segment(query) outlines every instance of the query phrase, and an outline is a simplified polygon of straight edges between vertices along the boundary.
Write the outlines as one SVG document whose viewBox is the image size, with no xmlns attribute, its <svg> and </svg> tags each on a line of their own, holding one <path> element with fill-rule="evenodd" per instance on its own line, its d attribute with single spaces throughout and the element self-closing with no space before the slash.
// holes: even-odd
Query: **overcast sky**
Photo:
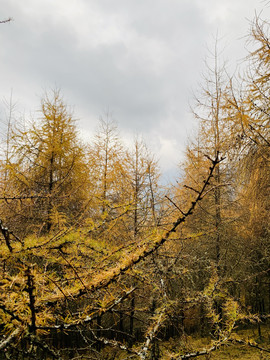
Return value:
<svg viewBox="0 0 270 360">
<path fill-rule="evenodd" d="M 0 39 L 1 43 L 0 60 L 0 100 L 9 98 L 12 90 L 14 101 L 18 102 L 17 108 L 26 115 L 38 109 L 41 97 L 45 89 L 60 87 L 63 95 L 68 104 L 74 107 L 74 114 L 79 120 L 78 124 L 85 137 L 92 135 L 96 128 L 99 117 L 109 109 L 117 123 L 123 137 L 130 139 L 136 134 L 142 134 L 150 148 L 160 160 L 162 170 L 167 174 L 172 174 L 177 165 L 183 158 L 183 151 L 194 126 L 188 106 L 192 100 L 192 93 L 200 82 L 208 47 L 212 48 L 217 31 L 225 48 L 224 57 L 228 58 L 231 68 L 235 67 L 238 61 L 246 55 L 244 36 L 248 33 L 249 21 L 254 18 L 255 10 L 259 13 L 263 9 L 262 17 L 267 18 L 270 13 L 269 5 L 263 0 L 8 0 L 0 0 L 1 19 L 12 17 L 15 21 L 0 25 Z M 0 116 L 4 118 L 4 107 L 0 104 Z"/>
</svg>

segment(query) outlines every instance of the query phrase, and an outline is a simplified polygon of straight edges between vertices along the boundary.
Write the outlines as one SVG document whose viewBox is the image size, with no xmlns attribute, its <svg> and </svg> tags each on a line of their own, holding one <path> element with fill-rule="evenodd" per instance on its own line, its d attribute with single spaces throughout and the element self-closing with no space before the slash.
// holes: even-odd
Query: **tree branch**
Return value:
<svg viewBox="0 0 270 360">
<path fill-rule="evenodd" d="M 31 324 L 29 327 L 30 333 L 31 331 L 34 335 L 36 331 L 36 318 L 35 299 L 34 291 L 35 291 L 34 277 L 31 273 L 30 267 L 28 266 L 25 273 L 27 280 L 27 285 L 25 289 L 29 296 L 29 306 L 31 314 Z"/>
<path fill-rule="evenodd" d="M 229 339 L 229 341 L 234 343 L 234 342 L 248 346 L 252 347 L 264 352 L 270 353 L 270 349 L 267 349 L 260 346 L 256 343 L 254 343 L 248 340 L 236 339 Z"/>
<path fill-rule="evenodd" d="M 124 260 L 117 266 L 108 270 L 103 271 L 98 279 L 94 279 L 91 283 L 85 285 L 88 289 L 80 289 L 79 291 L 69 295 L 71 297 L 74 299 L 84 295 L 88 293 L 92 293 L 100 289 L 104 288 L 108 286 L 112 283 L 121 275 L 125 273 L 134 266 L 147 257 L 152 254 L 164 244 L 176 230 L 180 224 L 184 223 L 187 218 L 192 214 L 198 202 L 201 200 L 206 188 L 209 184 L 211 178 L 212 178 L 215 167 L 224 159 L 219 159 L 219 153 L 216 157 L 213 161 L 212 159 L 212 164 L 209 169 L 209 174 L 197 196 L 195 200 L 191 203 L 190 207 L 187 212 L 176 220 L 170 230 L 166 231 L 163 237 L 161 237 L 156 240 L 152 242 L 153 245 L 149 247 L 143 246 L 138 248 L 137 252 L 134 253 L 132 257 Z M 47 302 L 46 305 L 50 306 L 54 306 L 55 303 L 61 301 L 61 297 L 57 297 Z"/>
<path fill-rule="evenodd" d="M 7 23 L 13 21 L 13 20 L 10 16 L 8 19 L 2 20 L 1 19 L 0 24 L 2 24 Z"/>
<path fill-rule="evenodd" d="M 5 339 L 1 342 L 0 343 L 0 350 L 2 350 L 8 346 L 19 333 L 21 329 L 20 328 L 16 328 L 9 336 L 9 337 Z"/>
<path fill-rule="evenodd" d="M 189 353 L 182 355 L 173 356 L 169 359 L 172 360 L 181 360 L 195 358 L 199 356 L 207 355 L 210 353 L 219 349 L 219 347 L 226 343 L 228 340 L 228 338 L 224 338 L 224 339 L 216 343 L 211 347 L 209 349 L 205 349 L 200 351 L 192 352 L 194 353 Z"/>
<path fill-rule="evenodd" d="M 166 195 L 165 194 L 165 198 L 167 198 L 179 211 L 184 217 L 185 215 L 185 214 L 175 202 Z"/>
<path fill-rule="evenodd" d="M 133 288 L 127 291 L 119 298 L 112 302 L 112 304 L 108 306 L 108 307 L 104 309 L 100 309 L 98 312 L 93 315 L 89 316 L 87 316 L 84 318 L 72 323 L 63 323 L 59 325 L 52 326 L 46 327 L 47 326 L 36 327 L 37 329 L 44 330 L 63 329 L 67 329 L 75 327 L 79 325 L 84 325 L 90 323 L 95 320 L 100 316 L 100 312 L 102 311 L 102 314 L 106 313 L 110 311 L 116 306 L 120 304 L 122 302 L 131 294 L 136 290 L 136 287 L 133 287 Z"/>
<path fill-rule="evenodd" d="M 166 305 L 161 311 L 155 323 L 154 328 L 153 326 L 149 332 L 148 332 L 146 336 L 146 340 L 141 350 L 138 354 L 141 360 L 145 360 L 148 352 L 149 347 L 154 339 L 155 339 L 156 334 L 159 330 L 165 319 L 166 309 Z"/>
</svg>

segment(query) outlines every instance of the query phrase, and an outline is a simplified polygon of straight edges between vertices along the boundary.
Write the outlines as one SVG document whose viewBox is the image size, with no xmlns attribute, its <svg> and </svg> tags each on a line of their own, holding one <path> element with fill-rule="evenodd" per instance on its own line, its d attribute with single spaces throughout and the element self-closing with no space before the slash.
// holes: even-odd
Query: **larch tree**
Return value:
<svg viewBox="0 0 270 360">
<path fill-rule="evenodd" d="M 227 241 L 224 237 L 226 223 L 230 220 L 229 208 L 232 206 L 231 200 L 229 183 L 231 182 L 231 171 L 230 154 L 233 150 L 233 137 L 231 131 L 232 123 L 228 118 L 224 107 L 225 97 L 227 90 L 227 76 L 226 69 L 224 64 L 219 64 L 220 55 L 218 53 L 217 42 L 216 42 L 212 58 L 212 62 L 207 63 L 207 72 L 205 76 L 205 85 L 202 86 L 201 93 L 196 99 L 195 103 L 194 114 L 198 121 L 198 135 L 196 140 L 188 146 L 187 155 L 186 171 L 187 177 L 184 182 L 189 192 L 196 192 L 197 183 L 199 183 L 207 170 L 207 158 L 214 158 L 218 155 L 226 159 L 216 166 L 212 181 L 213 191 L 205 202 L 202 201 L 198 214 L 201 218 L 203 229 L 210 232 L 208 236 L 213 239 L 212 255 L 218 269 L 226 265 L 226 250 L 228 245 Z"/>
<path fill-rule="evenodd" d="M 159 211 L 161 191 L 161 187 L 159 184 L 159 171 L 157 163 L 154 157 L 147 148 L 143 140 L 135 137 L 132 147 L 127 154 L 127 167 L 128 171 L 127 176 L 127 196 L 129 197 L 129 201 L 132 205 L 131 210 L 129 213 L 130 220 L 131 238 L 135 239 L 140 239 L 140 234 L 144 234 L 147 233 L 148 229 L 155 227 L 159 220 Z"/>
<path fill-rule="evenodd" d="M 231 160 L 234 149 L 233 121 L 229 118 L 225 108 L 229 80 L 227 74 L 225 64 L 219 64 L 220 59 L 216 42 L 212 59 L 208 60 L 206 73 L 204 77 L 204 83 L 199 94 L 195 99 L 195 105 L 193 109 L 193 113 L 198 122 L 198 130 L 196 138 L 188 144 L 184 166 L 184 175 L 180 182 L 181 188 L 177 186 L 175 196 L 171 201 L 176 212 L 185 213 L 189 202 L 196 198 L 199 186 L 207 174 L 210 160 L 220 156 L 223 160 L 216 166 L 208 188 L 208 196 L 200 199 L 198 206 L 195 210 L 192 218 L 189 218 L 185 225 L 178 234 L 179 242 L 174 271 L 183 272 L 178 281 L 187 292 L 178 294 L 185 304 L 187 296 L 197 302 L 197 318 L 200 330 L 208 327 L 204 321 L 208 317 L 212 321 L 213 331 L 218 338 L 223 333 L 219 324 L 224 321 L 224 308 L 226 300 L 232 296 L 226 284 L 227 279 L 235 272 L 235 264 L 242 256 L 239 240 L 236 235 L 236 230 L 238 217 L 237 213 L 236 200 L 232 186 L 235 173 Z M 213 291 L 206 302 L 200 300 L 200 294 L 209 294 L 209 289 L 215 283 L 218 291 Z M 187 305 L 182 304 L 183 316 L 186 316 L 186 324 L 193 322 L 188 318 L 188 311 L 185 311 Z M 210 313 L 216 316 L 211 317 Z"/>
<path fill-rule="evenodd" d="M 197 136 L 187 147 L 183 178 L 180 182 L 184 190 L 177 186 L 175 196 L 166 194 L 166 217 L 162 212 L 164 195 L 160 186 L 157 162 L 140 139 L 136 138 L 131 149 L 125 151 L 115 125 L 108 117 L 100 120 L 100 127 L 88 150 L 87 159 L 78 138 L 74 121 L 58 91 L 54 92 L 51 100 L 47 95 L 43 100 L 40 120 L 21 130 L 15 131 L 6 159 L 6 176 L 11 186 L 5 189 L 2 215 L 12 228 L 26 228 L 28 233 L 43 230 L 43 236 L 18 237 L 0 221 L 1 298 L 0 303 L 0 359 L 18 358 L 75 359 L 81 358 L 110 359 L 187 359 L 207 356 L 228 343 L 247 345 L 269 353 L 269 348 L 265 349 L 255 342 L 241 338 L 234 331 L 241 321 L 260 321 L 267 318 L 270 307 L 269 286 L 270 265 L 269 228 L 269 87 L 268 81 L 269 43 L 264 24 L 255 21 L 252 35 L 259 45 L 251 55 L 252 73 L 239 100 L 227 85 L 225 68 L 218 63 L 219 58 L 215 47 L 213 66 L 208 66 L 209 71 L 194 113 L 199 123 Z M 211 332 L 211 339 L 203 349 L 193 350 L 188 335 L 199 330 L 204 337 Z M 5 207 L 15 215 L 9 219 L 4 211 Z M 76 221 L 84 216 L 84 223 Z"/>
<path fill-rule="evenodd" d="M 270 201 L 269 196 L 270 170 L 269 164 L 270 158 L 270 139 L 269 135 L 270 121 L 270 108 L 269 104 L 270 96 L 269 88 L 270 70 L 269 52 L 270 46 L 269 33 L 270 23 L 256 16 L 251 25 L 249 39 L 252 49 L 247 58 L 247 69 L 242 77 L 242 85 L 240 90 L 232 85 L 231 92 L 227 98 L 227 111 L 238 131 L 237 137 L 238 149 L 238 163 L 237 170 L 239 175 L 237 187 L 238 199 L 241 206 L 241 226 L 238 230 L 245 243 L 246 259 L 243 277 L 245 292 L 243 299 L 243 306 L 252 306 L 253 311 L 261 314 L 270 309 L 269 289 L 266 284 L 269 280 L 269 250 L 269 225 L 270 221 L 269 214 Z M 252 280 L 246 280 L 246 272 L 254 274 Z"/>
<path fill-rule="evenodd" d="M 55 89 L 49 97 L 47 93 L 41 102 L 40 118 L 26 125 L 21 129 L 14 129 L 12 143 L 13 158 L 7 165 L 9 172 L 9 179 L 13 187 L 13 194 L 8 195 L 15 198 L 10 203 L 16 213 L 15 217 L 19 227 L 25 228 L 24 224 L 28 226 L 33 225 L 48 231 L 55 227 L 61 227 L 66 221 L 70 222 L 78 216 L 82 210 L 85 203 L 88 183 L 88 175 L 83 148 L 78 137 L 75 121 L 63 100 L 59 91 Z"/>
<path fill-rule="evenodd" d="M 89 164 L 93 167 L 92 176 L 97 188 L 96 196 L 99 198 L 101 214 L 104 215 L 110 206 L 117 201 L 116 197 L 118 184 L 123 176 L 122 165 L 124 151 L 123 150 L 123 146 L 120 139 L 116 123 L 112 119 L 108 113 L 105 118 L 105 119 L 101 117 L 99 121 L 99 126 L 94 138 L 93 142 L 90 146 L 89 155 Z"/>
<path fill-rule="evenodd" d="M 129 200 L 125 197 L 126 181 L 125 150 L 118 131 L 116 123 L 108 113 L 105 118 L 100 118 L 98 128 L 95 135 L 88 148 L 88 165 L 90 172 L 90 176 L 92 187 L 91 194 L 91 208 L 88 215 L 90 224 L 91 232 L 95 237 L 110 238 L 113 243 L 121 243 L 123 240 L 122 228 L 125 214 L 126 214 L 130 205 Z"/>
</svg>

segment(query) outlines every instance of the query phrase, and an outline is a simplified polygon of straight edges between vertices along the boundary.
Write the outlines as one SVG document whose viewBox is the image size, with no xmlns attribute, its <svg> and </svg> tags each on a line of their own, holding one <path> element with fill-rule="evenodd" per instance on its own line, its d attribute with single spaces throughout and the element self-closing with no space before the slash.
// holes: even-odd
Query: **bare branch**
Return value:
<svg viewBox="0 0 270 360">
<path fill-rule="evenodd" d="M 166 305 L 161 311 L 155 323 L 155 324 L 147 334 L 146 336 L 146 340 L 141 350 L 138 354 L 141 360 L 145 360 L 147 356 L 148 350 L 150 345 L 155 338 L 156 335 L 159 330 L 165 319 L 165 316 L 167 308 Z"/>
<path fill-rule="evenodd" d="M 185 214 L 179 207 L 175 202 L 166 195 L 165 194 L 165 198 L 167 198 L 179 211 L 184 217 L 185 215 Z"/>
<path fill-rule="evenodd" d="M 193 191 L 198 194 L 200 192 L 198 190 L 194 189 L 194 188 L 187 185 L 184 185 L 184 187 Z"/>
<path fill-rule="evenodd" d="M 8 19 L 2 20 L 1 19 L 0 24 L 2 24 L 7 23 L 13 21 L 13 20 L 10 16 Z"/>
<path fill-rule="evenodd" d="M 224 345 L 228 340 L 228 338 L 224 338 L 223 340 L 219 341 L 216 343 L 211 347 L 210 348 L 194 352 L 185 354 L 183 355 L 172 356 L 170 359 L 171 360 L 181 360 L 195 358 L 200 356 L 207 355 L 212 352 L 218 350 L 220 346 Z"/>
<path fill-rule="evenodd" d="M 249 341 L 251 340 L 235 339 L 229 339 L 229 341 L 235 343 L 235 342 L 241 344 L 258 349 L 259 350 L 265 352 L 270 353 L 270 349 L 267 349 L 260 346 L 257 343 L 253 342 Z"/>
<path fill-rule="evenodd" d="M 116 306 L 123 302 L 126 298 L 136 290 L 136 287 L 133 287 L 133 288 L 127 291 L 119 298 L 113 301 L 107 308 L 101 309 L 97 312 L 91 316 L 87 316 L 83 319 L 81 319 L 73 323 L 65 323 L 58 325 L 46 327 L 38 327 L 36 328 L 42 330 L 63 329 L 67 329 L 75 327 L 79 325 L 87 324 L 90 323 L 95 320 L 100 316 L 100 312 L 102 311 L 102 314 L 106 313 L 110 311 Z"/>
<path fill-rule="evenodd" d="M 139 355 L 139 353 L 125 345 L 120 342 L 116 341 L 117 340 L 112 340 L 102 337 L 97 337 L 92 331 L 92 334 L 97 341 L 102 343 L 105 345 L 110 345 L 110 346 L 118 348 L 127 352 L 130 354 Z"/>
<path fill-rule="evenodd" d="M 0 343 L 0 350 L 2 350 L 6 348 L 13 340 L 19 333 L 21 329 L 20 328 L 16 328 L 9 336 L 10 337 L 8 337 L 1 342 Z"/>
</svg>

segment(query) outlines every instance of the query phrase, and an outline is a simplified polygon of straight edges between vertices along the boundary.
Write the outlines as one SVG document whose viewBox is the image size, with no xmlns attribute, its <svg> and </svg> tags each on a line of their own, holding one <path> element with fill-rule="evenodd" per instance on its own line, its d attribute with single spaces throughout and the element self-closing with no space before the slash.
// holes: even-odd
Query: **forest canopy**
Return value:
<svg viewBox="0 0 270 360">
<path fill-rule="evenodd" d="M 183 174 L 176 184 L 164 186 L 160 180 L 161 174 L 158 162 L 141 137 L 137 135 L 129 149 L 122 140 L 117 125 L 108 115 L 100 119 L 98 128 L 93 138 L 86 143 L 80 139 L 77 122 L 58 89 L 45 93 L 40 104 L 40 110 L 36 119 L 25 119 L 23 124 L 16 123 L 11 103 L 1 156 L 0 211 L 0 280 L 1 286 L 0 309 L 0 359 L 190 359 L 216 353 L 225 345 L 235 346 L 242 345 L 260 352 L 270 353 L 269 339 L 263 334 L 269 329 L 270 299 L 270 166 L 270 85 L 270 24 L 257 16 L 253 21 L 249 37 L 253 49 L 247 55 L 245 71 L 238 76 L 231 76 L 220 58 L 215 43 L 212 60 L 208 65 L 205 80 L 194 102 L 193 112 L 198 124 L 197 133 L 189 142 L 181 169 Z M 250 338 L 247 329 L 256 329 L 256 334 Z M 201 342 L 189 340 L 196 335 Z"/>
</svg>

